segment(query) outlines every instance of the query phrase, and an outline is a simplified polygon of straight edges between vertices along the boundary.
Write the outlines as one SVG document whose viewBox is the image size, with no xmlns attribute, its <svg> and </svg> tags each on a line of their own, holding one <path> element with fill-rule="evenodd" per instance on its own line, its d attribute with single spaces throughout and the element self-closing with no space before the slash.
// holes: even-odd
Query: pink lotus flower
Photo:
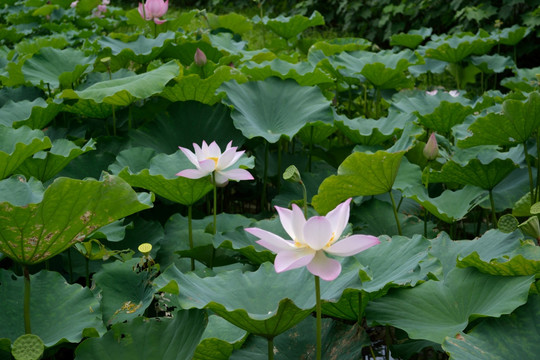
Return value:
<svg viewBox="0 0 540 360">
<path fill-rule="evenodd" d="M 286 240 L 279 236 L 267 231 L 256 228 L 247 228 L 246 231 L 259 238 L 258 244 L 276 253 L 274 266 L 277 273 L 306 266 L 311 273 L 327 281 L 336 279 L 341 271 L 341 265 L 339 261 L 327 257 L 325 253 L 338 256 L 349 256 L 354 255 L 370 247 L 380 243 L 377 237 L 368 235 L 352 235 L 343 239 L 339 240 L 348 222 L 349 216 L 349 206 L 352 199 L 349 199 L 339 205 L 325 216 L 315 216 L 306 220 L 302 211 L 297 205 L 293 204 L 292 210 L 276 206 L 282 226 L 293 240 Z"/>
<path fill-rule="evenodd" d="M 165 20 L 161 20 L 157 18 L 162 17 L 168 10 L 168 0 L 165 1 L 161 0 L 147 0 L 144 4 L 139 2 L 138 10 L 142 18 L 146 20 L 152 20 L 158 25 L 167 21 Z"/>
<path fill-rule="evenodd" d="M 435 160 L 438 156 L 439 153 L 437 140 L 436 139 L 435 132 L 433 132 L 430 136 L 423 150 L 423 153 L 425 157 L 429 160 Z"/>
<path fill-rule="evenodd" d="M 197 49 L 194 56 L 194 61 L 196 65 L 200 67 L 205 65 L 207 62 L 207 58 L 204 52 L 198 48 Z"/>
<path fill-rule="evenodd" d="M 73 1 L 70 5 L 71 8 L 75 8 L 78 4 L 79 1 L 77 0 L 75 1 Z"/>
<path fill-rule="evenodd" d="M 210 175 L 214 172 L 216 186 L 225 186 L 229 180 L 254 180 L 253 176 L 245 169 L 236 169 L 226 170 L 236 163 L 244 153 L 244 151 L 236 151 L 237 147 L 232 147 L 232 141 L 229 142 L 223 154 L 220 148 L 215 141 L 208 145 L 204 140 L 201 147 L 194 143 L 195 154 L 184 147 L 179 147 L 189 160 L 192 163 L 196 166 L 196 169 L 189 169 L 183 170 L 175 175 L 182 176 L 187 178 L 196 179 Z"/>
</svg>

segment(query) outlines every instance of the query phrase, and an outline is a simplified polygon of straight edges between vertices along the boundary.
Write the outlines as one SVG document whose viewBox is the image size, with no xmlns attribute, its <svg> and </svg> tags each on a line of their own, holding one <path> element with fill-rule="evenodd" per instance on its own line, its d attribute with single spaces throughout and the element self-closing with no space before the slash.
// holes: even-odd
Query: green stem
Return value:
<svg viewBox="0 0 540 360">
<path fill-rule="evenodd" d="M 399 220 L 396 206 L 394 198 L 392 192 L 392 190 L 390 190 L 389 193 L 392 204 L 394 215 L 397 227 L 398 233 L 400 235 L 402 235 L 402 232 Z"/>
<path fill-rule="evenodd" d="M 496 215 L 494 199 L 493 195 L 492 190 L 489 190 L 489 196 L 491 208 L 492 216 L 493 228 L 496 229 L 497 227 L 497 219 Z"/>
<path fill-rule="evenodd" d="M 89 263 L 89 258 L 85 257 L 85 262 L 86 280 L 86 287 L 90 288 L 90 280 Z"/>
<path fill-rule="evenodd" d="M 263 184 L 261 194 L 261 211 L 265 212 L 266 208 L 267 196 L 267 192 L 268 170 L 269 145 L 268 142 L 265 142 L 265 148 L 264 163 L 263 180 Z"/>
<path fill-rule="evenodd" d="M 214 236 L 217 232 L 217 188 L 215 178 L 215 172 L 216 171 L 212 172 L 213 196 L 213 234 Z M 215 249 L 212 244 L 212 252 L 210 262 L 210 269 L 213 269 L 213 265 L 215 256 Z"/>
<path fill-rule="evenodd" d="M 535 191 L 535 197 L 534 202 L 535 202 L 539 201 L 540 185 L 539 181 L 540 179 L 540 131 L 537 131 L 536 136 L 537 155 L 536 160 L 536 167 L 537 171 Z"/>
<path fill-rule="evenodd" d="M 303 193 L 303 209 L 305 218 L 309 217 L 308 216 L 307 211 L 308 213 L 307 200 L 307 191 L 304 183 L 301 181 L 300 183 L 302 187 Z"/>
<path fill-rule="evenodd" d="M 154 21 L 154 38 L 158 37 L 157 36 L 157 25 Z"/>
<path fill-rule="evenodd" d="M 190 250 L 192 250 L 194 246 L 193 241 L 192 222 L 192 205 L 188 205 L 188 235 Z M 195 271 L 195 259 L 191 257 L 191 271 Z"/>
<path fill-rule="evenodd" d="M 72 257 L 71 253 L 72 251 L 70 246 L 67 250 L 68 260 L 68 270 L 69 274 L 70 284 L 73 283 L 73 274 Z"/>
<path fill-rule="evenodd" d="M 282 174 L 282 150 L 283 152 L 282 145 L 282 140 L 281 138 L 278 142 L 278 162 L 277 167 L 278 165 L 278 169 L 277 173 L 279 174 Z M 280 193 L 281 183 L 281 176 L 278 176 L 277 183 L 277 193 Z"/>
<path fill-rule="evenodd" d="M 532 168 L 530 163 L 528 151 L 526 142 L 523 143 L 526 163 L 527 164 L 529 183 L 530 193 L 530 197 L 531 207 L 534 203 L 535 196 L 534 189 L 534 184 L 532 172 Z"/>
<path fill-rule="evenodd" d="M 316 310 L 316 359 L 321 360 L 322 350 L 321 327 L 321 315 L 322 311 L 320 291 L 320 280 L 319 276 L 315 276 L 315 280 Z"/>
<path fill-rule="evenodd" d="M 314 127 L 312 124 L 310 127 L 310 142 L 309 147 L 308 166 L 308 172 L 311 172 L 312 168 L 312 160 L 313 142 L 313 137 Z"/>
<path fill-rule="evenodd" d="M 116 106 L 112 105 L 112 109 L 113 123 L 113 135 L 115 136 L 117 135 L 116 124 L 116 120 L 115 107 Z"/>
<path fill-rule="evenodd" d="M 30 277 L 28 269 L 26 265 L 23 265 L 24 285 L 24 303 L 23 307 L 24 315 L 24 322 L 25 334 L 31 334 L 30 310 Z"/>
<path fill-rule="evenodd" d="M 273 360 L 274 358 L 274 351 L 273 338 L 267 338 L 268 350 L 268 360 Z"/>
<path fill-rule="evenodd" d="M 426 166 L 427 171 L 426 178 L 425 186 L 427 194 L 428 199 L 429 197 L 429 191 L 428 186 L 429 186 L 430 166 L 430 162 L 429 160 Z M 427 227 L 428 217 L 429 211 L 428 213 L 427 208 L 424 207 L 424 237 L 427 238 Z"/>
</svg>

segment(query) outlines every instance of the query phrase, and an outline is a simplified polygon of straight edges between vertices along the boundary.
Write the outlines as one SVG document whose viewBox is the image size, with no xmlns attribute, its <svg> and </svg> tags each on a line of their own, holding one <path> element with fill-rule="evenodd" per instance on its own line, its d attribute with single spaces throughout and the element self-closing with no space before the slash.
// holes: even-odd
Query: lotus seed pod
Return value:
<svg viewBox="0 0 540 360">
<path fill-rule="evenodd" d="M 26 334 L 21 336 L 15 340 L 12 346 L 12 353 L 13 357 L 17 360 L 36 360 L 40 359 L 43 354 L 44 350 L 44 344 L 40 337 L 36 335 L 30 334 Z"/>
</svg>

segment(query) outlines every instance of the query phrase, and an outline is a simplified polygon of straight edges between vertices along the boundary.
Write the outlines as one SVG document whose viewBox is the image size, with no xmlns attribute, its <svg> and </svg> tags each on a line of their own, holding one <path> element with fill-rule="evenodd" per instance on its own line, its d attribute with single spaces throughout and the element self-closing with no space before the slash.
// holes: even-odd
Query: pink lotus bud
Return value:
<svg viewBox="0 0 540 360">
<path fill-rule="evenodd" d="M 436 89 L 435 89 L 431 91 L 426 91 L 426 94 L 430 96 L 435 96 L 437 94 L 438 90 Z"/>
<path fill-rule="evenodd" d="M 433 132 L 430 136 L 427 143 L 424 148 L 423 151 L 424 156 L 429 160 L 435 160 L 438 156 L 439 153 L 438 146 L 435 134 L 435 132 Z"/>
<path fill-rule="evenodd" d="M 451 90 L 450 92 L 449 90 L 449 95 L 453 96 L 451 97 L 455 97 L 459 96 L 459 91 L 457 90 Z"/>
<path fill-rule="evenodd" d="M 77 6 L 78 2 L 78 0 L 74 1 L 70 4 L 71 9 L 72 8 L 75 8 Z"/>
<path fill-rule="evenodd" d="M 197 49 L 194 56 L 194 61 L 196 65 L 201 67 L 203 66 L 207 63 L 207 59 L 205 54 L 203 51 L 198 48 Z"/>
<path fill-rule="evenodd" d="M 103 4 L 101 4 L 97 6 L 98 11 L 102 13 L 106 12 L 107 10 L 107 6 Z"/>
</svg>

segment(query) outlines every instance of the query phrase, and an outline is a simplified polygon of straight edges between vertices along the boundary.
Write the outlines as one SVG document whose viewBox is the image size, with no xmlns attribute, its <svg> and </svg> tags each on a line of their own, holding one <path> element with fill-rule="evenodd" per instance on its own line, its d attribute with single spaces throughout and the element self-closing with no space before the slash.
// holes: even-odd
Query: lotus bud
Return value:
<svg viewBox="0 0 540 360">
<path fill-rule="evenodd" d="M 71 9 L 72 8 L 75 8 L 77 6 L 78 2 L 78 0 L 74 1 L 70 4 Z"/>
<path fill-rule="evenodd" d="M 424 156 L 429 160 L 429 161 L 434 160 L 437 158 L 439 153 L 438 146 L 435 134 L 435 132 L 433 132 L 430 136 L 427 143 L 424 148 L 423 151 Z"/>
<path fill-rule="evenodd" d="M 207 63 L 207 59 L 205 54 L 203 51 L 198 48 L 197 49 L 194 56 L 194 61 L 196 65 L 201 67 L 203 66 Z"/>
</svg>

